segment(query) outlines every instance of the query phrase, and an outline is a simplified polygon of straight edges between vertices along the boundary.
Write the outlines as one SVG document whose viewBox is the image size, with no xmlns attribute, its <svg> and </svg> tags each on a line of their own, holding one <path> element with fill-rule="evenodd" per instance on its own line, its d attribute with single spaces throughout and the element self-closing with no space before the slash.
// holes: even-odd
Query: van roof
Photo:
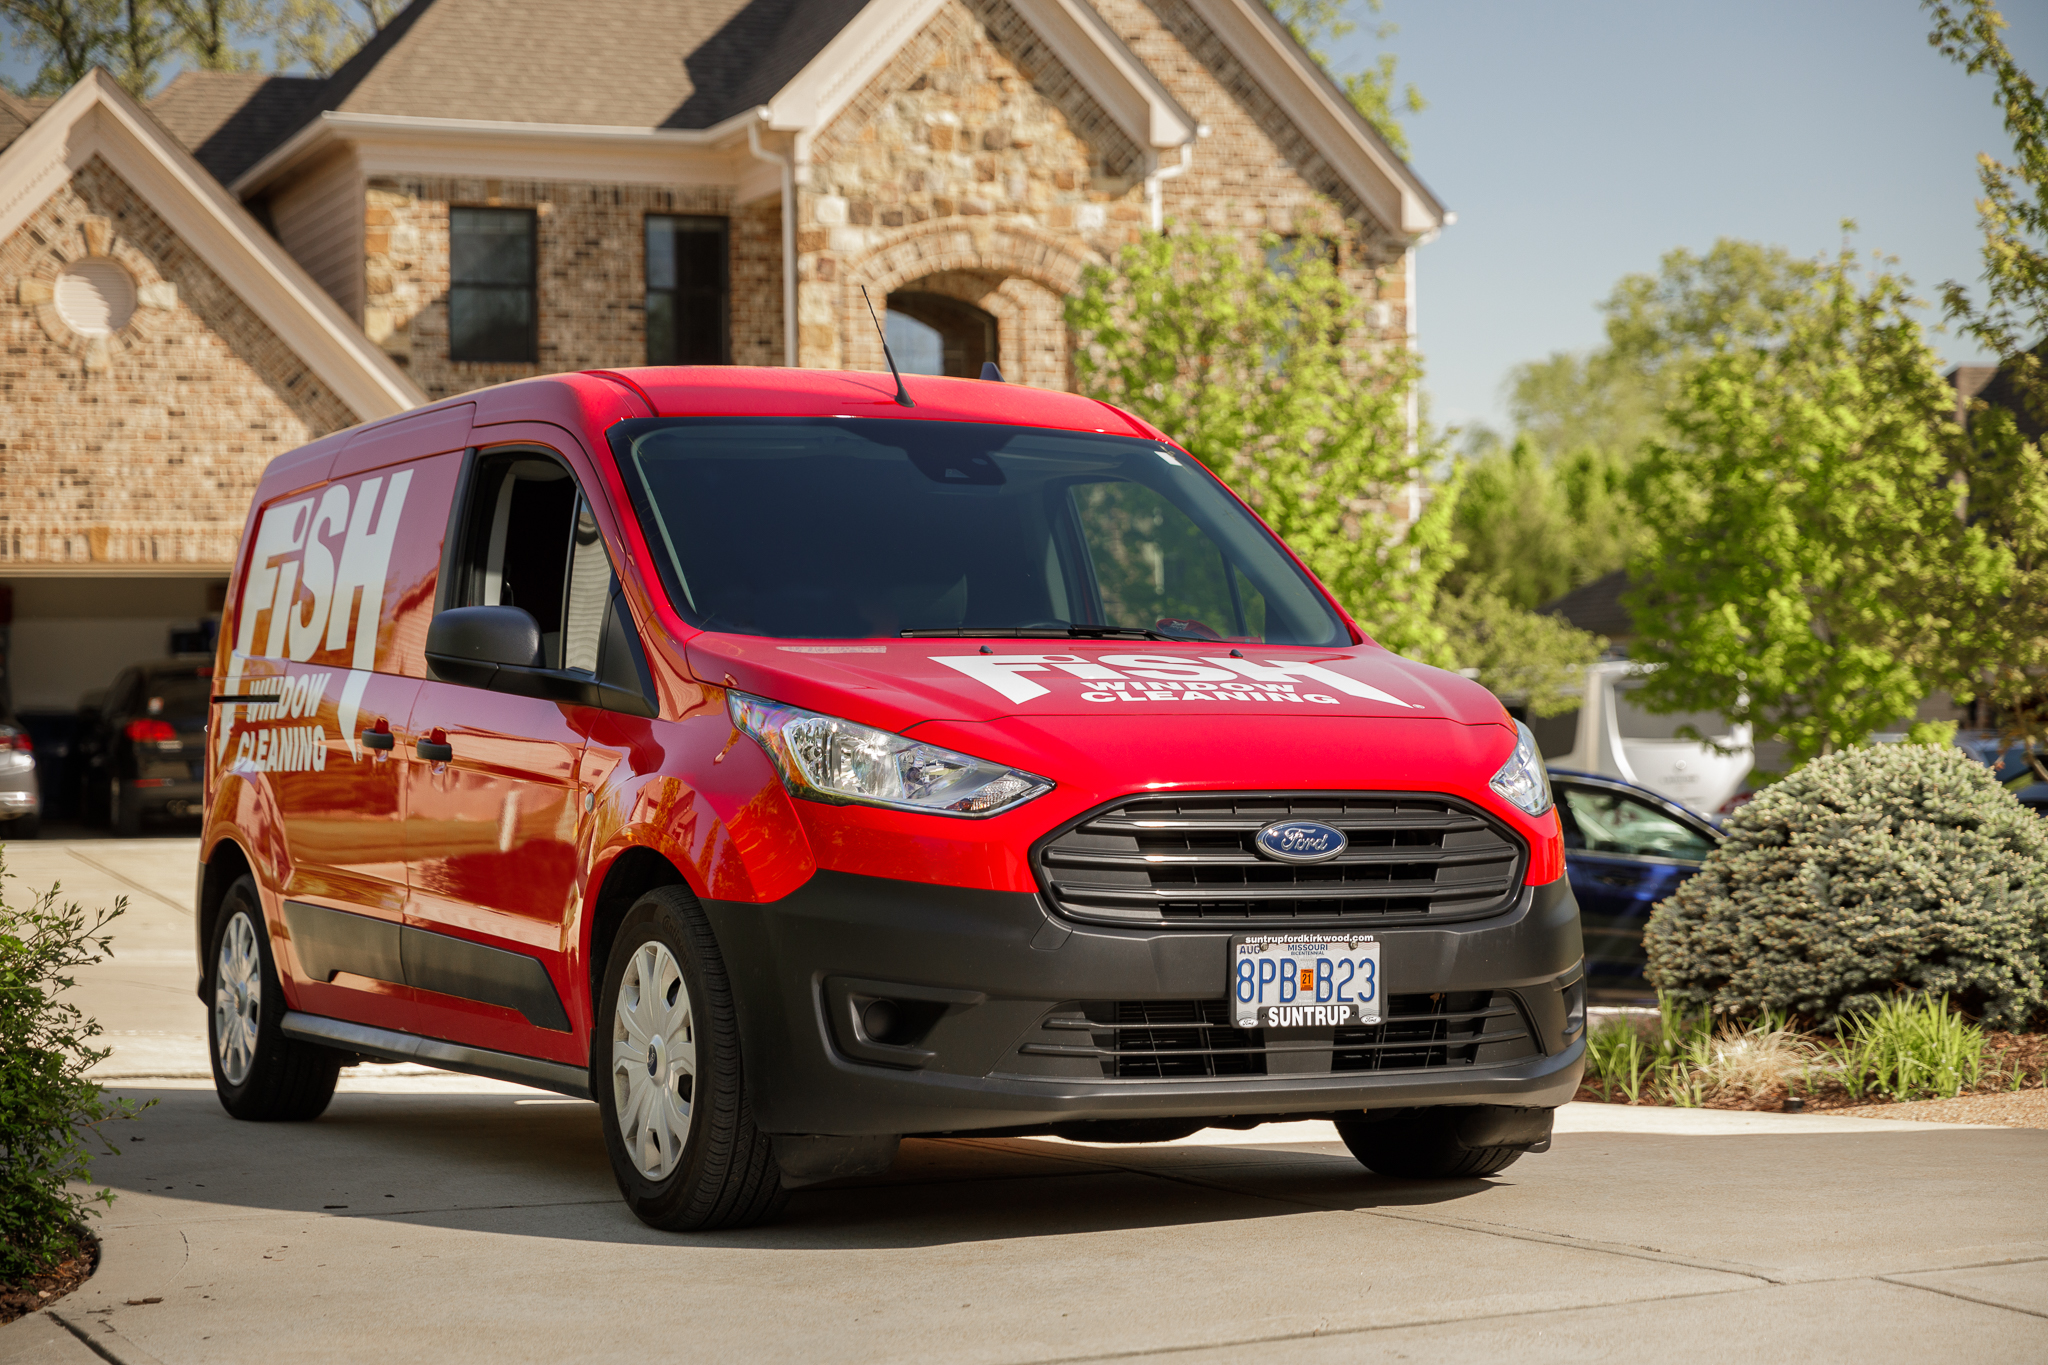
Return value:
<svg viewBox="0 0 2048 1365">
<path fill-rule="evenodd" d="M 781 367 L 679 366 L 585 372 L 595 376 L 615 376 L 640 392 L 660 416 L 713 415 L 852 416 L 1019 424 L 1156 437 L 1157 429 L 1109 404 L 1073 394 L 998 382 L 919 375 L 904 376 L 904 385 L 916 406 L 907 409 L 894 403 L 895 385 L 889 373 L 817 370 Z"/>
<path fill-rule="evenodd" d="M 542 421 L 596 433 L 625 418 L 700 416 L 858 417 L 989 423 L 1169 439 L 1150 424 L 1110 404 L 1072 394 L 1005 383 L 916 375 L 903 380 L 916 406 L 907 408 L 895 404 L 895 384 L 887 373 L 817 370 L 777 367 L 681 366 L 580 371 L 530 377 L 455 395 L 399 415 L 337 432 L 276 457 L 267 467 L 256 497 L 259 502 L 326 480 L 346 451 L 378 444 L 400 429 L 421 434 L 421 424 L 464 408 L 478 437 L 499 424 Z M 436 450 L 453 449 L 443 422 L 432 432 Z"/>
</svg>

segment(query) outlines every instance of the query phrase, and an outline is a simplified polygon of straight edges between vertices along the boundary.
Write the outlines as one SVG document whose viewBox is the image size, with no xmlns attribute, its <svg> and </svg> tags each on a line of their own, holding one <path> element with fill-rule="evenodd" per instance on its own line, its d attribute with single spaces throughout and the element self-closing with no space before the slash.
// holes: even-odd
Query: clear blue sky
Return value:
<svg viewBox="0 0 2048 1365">
<path fill-rule="evenodd" d="M 1976 280 L 1976 153 L 2009 151 L 1986 77 L 1970 78 L 1926 45 L 1927 21 L 1913 0 L 1570 0 L 1387 0 L 1384 17 L 1400 29 L 1384 46 L 1364 32 L 1373 20 L 1355 3 L 1362 30 L 1333 46 L 1333 67 L 1358 68 L 1383 46 L 1399 57 L 1399 79 L 1416 83 L 1430 107 L 1407 121 L 1415 168 L 1459 219 L 1420 254 L 1420 326 L 1434 420 L 1504 425 L 1500 386 L 1514 364 L 1602 341 L 1598 302 L 1624 273 L 1655 270 L 1660 254 L 1679 246 L 1702 251 L 1721 235 L 1778 244 L 1805 255 L 1835 250 L 1843 217 L 1859 222 L 1858 246 L 1894 255 L 1929 300 L 1945 279 Z M 2048 76 L 2048 0 L 2006 0 L 2007 42 L 2036 81 Z M 1936 336 L 1935 347 L 1951 361 L 1978 358 L 1955 337 Z"/>
</svg>

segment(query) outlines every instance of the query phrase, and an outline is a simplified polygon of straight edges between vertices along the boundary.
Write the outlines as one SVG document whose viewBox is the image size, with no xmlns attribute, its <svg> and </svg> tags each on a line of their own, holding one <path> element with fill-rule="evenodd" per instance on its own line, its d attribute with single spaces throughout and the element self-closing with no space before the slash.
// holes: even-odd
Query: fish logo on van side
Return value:
<svg viewBox="0 0 2048 1365">
<path fill-rule="evenodd" d="M 322 650 L 351 650 L 336 719 L 352 755 L 360 753 L 355 721 L 375 661 L 380 617 L 390 561 L 413 471 L 404 469 L 389 476 L 371 476 L 355 486 L 334 483 L 318 494 L 265 508 L 257 526 L 237 613 L 237 632 L 224 692 L 239 694 L 246 660 L 254 654 L 303 662 Z M 226 757 L 239 705 L 228 702 L 221 707 L 218 728 L 219 757 Z M 259 616 L 268 618 L 260 650 L 257 635 Z M 338 557 L 328 542 L 342 536 Z"/>
</svg>

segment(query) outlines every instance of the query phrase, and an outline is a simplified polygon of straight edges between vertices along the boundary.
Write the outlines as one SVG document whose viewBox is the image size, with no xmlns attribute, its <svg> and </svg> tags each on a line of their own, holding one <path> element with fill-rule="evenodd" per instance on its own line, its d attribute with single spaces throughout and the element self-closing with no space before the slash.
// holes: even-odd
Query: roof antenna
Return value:
<svg viewBox="0 0 2048 1365">
<path fill-rule="evenodd" d="M 1002 383 L 1004 379 L 999 367 L 995 361 L 984 361 L 981 370 L 979 378 L 983 381 Z"/>
<path fill-rule="evenodd" d="M 885 332 L 874 309 L 866 286 L 862 284 L 861 292 L 878 332 L 885 358 L 896 385 L 895 402 L 900 406 L 908 408 L 916 406 L 908 393 L 887 342 Z"/>
</svg>

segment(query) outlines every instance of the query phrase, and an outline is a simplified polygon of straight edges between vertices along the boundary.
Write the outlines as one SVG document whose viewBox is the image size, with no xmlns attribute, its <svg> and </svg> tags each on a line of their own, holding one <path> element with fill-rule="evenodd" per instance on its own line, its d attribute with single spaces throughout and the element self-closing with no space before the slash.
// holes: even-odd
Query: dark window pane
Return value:
<svg viewBox="0 0 2048 1365">
<path fill-rule="evenodd" d="M 526 210 L 468 209 L 451 209 L 451 273 L 453 283 L 528 286 L 532 283 L 534 215 Z"/>
<path fill-rule="evenodd" d="M 533 335 L 533 300 L 531 290 L 491 287 L 455 286 L 450 292 L 451 358 L 462 361 L 530 361 L 534 358 Z"/>
<path fill-rule="evenodd" d="M 453 208 L 450 220 L 451 289 L 449 294 L 451 358 L 460 361 L 533 361 L 536 353 L 535 246 L 535 216 L 530 210 Z"/>
<path fill-rule="evenodd" d="M 724 218 L 649 214 L 646 221 L 647 355 L 649 364 L 720 364 L 728 361 L 727 335 L 729 329 L 728 224 Z"/>
<path fill-rule="evenodd" d="M 675 296 L 672 291 L 657 292 L 650 290 L 647 300 L 647 362 L 651 365 L 668 365 L 678 363 L 676 341 Z"/>
<path fill-rule="evenodd" d="M 671 291 L 677 286 L 675 254 L 676 221 L 672 216 L 648 215 L 646 222 L 647 286 L 650 291 Z"/>
</svg>

